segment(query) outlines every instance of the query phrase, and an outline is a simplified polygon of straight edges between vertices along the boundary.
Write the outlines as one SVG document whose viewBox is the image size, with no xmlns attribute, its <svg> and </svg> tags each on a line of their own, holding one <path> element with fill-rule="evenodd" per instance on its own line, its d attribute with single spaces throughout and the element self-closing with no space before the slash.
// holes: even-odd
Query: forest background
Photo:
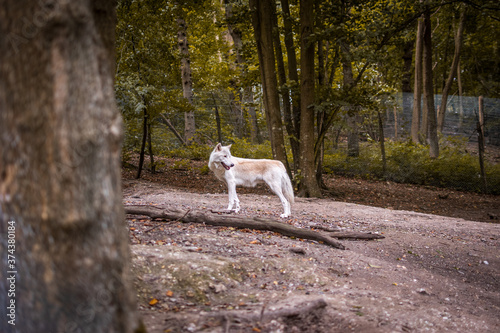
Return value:
<svg viewBox="0 0 500 333">
<path fill-rule="evenodd" d="M 287 166 L 299 195 L 320 197 L 325 186 L 321 175 L 328 173 L 417 184 L 449 187 L 464 190 L 498 194 L 500 187 L 500 169 L 496 152 L 500 143 L 500 46 L 500 5 L 495 1 L 255 1 L 118 1 L 116 96 L 125 121 L 124 163 L 139 153 L 138 178 L 148 155 L 147 167 L 151 173 L 166 167 L 164 160 L 154 158 L 160 156 L 207 160 L 215 143 L 233 144 L 234 156 L 279 159 Z"/>
</svg>

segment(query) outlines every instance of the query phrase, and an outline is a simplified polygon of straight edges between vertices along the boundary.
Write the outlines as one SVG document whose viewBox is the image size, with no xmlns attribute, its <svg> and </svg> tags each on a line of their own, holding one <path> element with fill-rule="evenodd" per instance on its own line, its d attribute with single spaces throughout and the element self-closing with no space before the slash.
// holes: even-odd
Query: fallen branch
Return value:
<svg viewBox="0 0 500 333">
<path fill-rule="evenodd" d="M 265 230 L 279 233 L 286 236 L 318 241 L 338 249 L 345 249 L 344 245 L 334 240 L 328 235 L 310 230 L 297 228 L 293 226 L 275 220 L 256 217 L 230 216 L 223 216 L 216 214 L 212 214 L 194 210 L 188 211 L 171 207 L 167 208 L 163 208 L 152 206 L 148 206 L 131 205 L 125 207 L 126 214 L 143 215 L 153 218 L 161 218 L 171 220 L 177 220 L 181 222 L 204 223 L 208 225 L 230 227 L 245 229 Z"/>
<path fill-rule="evenodd" d="M 379 239 L 383 239 L 386 237 L 378 234 L 367 233 L 355 232 L 340 232 L 336 231 L 334 232 L 330 232 L 330 237 L 336 238 L 339 239 L 361 239 L 368 240 Z"/>
<path fill-rule="evenodd" d="M 293 304 L 285 304 L 268 307 L 266 305 L 260 310 L 251 312 L 237 311 L 225 311 L 217 313 L 211 313 L 207 315 L 207 317 L 224 319 L 232 321 L 249 322 L 264 322 L 280 318 L 295 317 L 315 312 L 320 309 L 325 308 L 327 305 L 326 301 L 322 298 L 317 298 Z"/>
</svg>

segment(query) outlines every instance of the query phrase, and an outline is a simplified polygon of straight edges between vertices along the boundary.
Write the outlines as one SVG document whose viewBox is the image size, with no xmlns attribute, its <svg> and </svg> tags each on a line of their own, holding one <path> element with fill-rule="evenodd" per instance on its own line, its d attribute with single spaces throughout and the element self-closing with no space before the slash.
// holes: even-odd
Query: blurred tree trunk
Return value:
<svg viewBox="0 0 500 333">
<path fill-rule="evenodd" d="M 321 197 L 322 195 L 316 177 L 315 150 L 315 128 L 314 124 L 315 112 L 314 104 L 315 100 L 315 77 L 314 73 L 315 43 L 310 39 L 313 33 L 314 13 L 314 0 L 304 0 L 300 2 L 300 29 L 301 51 L 300 63 L 301 65 L 301 84 L 300 82 L 301 102 L 300 137 L 300 168 L 302 172 L 302 178 L 300 194 L 307 197 Z"/>
<path fill-rule="evenodd" d="M 461 11 L 461 12 L 457 30 L 455 37 L 455 49 L 451 67 L 449 75 L 445 83 L 442 93 L 442 99 L 440 107 L 438 113 L 438 131 L 443 132 L 446 111 L 447 103 L 447 99 L 452 85 L 457 72 L 460 57 L 463 35 L 465 16 L 465 9 Z"/>
<path fill-rule="evenodd" d="M 190 59 L 187 35 L 187 24 L 182 13 L 182 8 L 179 8 L 179 17 L 177 18 L 178 28 L 178 44 L 181 55 L 181 75 L 183 91 L 183 96 L 192 107 L 193 105 L 193 99 L 192 80 L 190 64 Z M 194 138 L 195 132 L 195 116 L 192 108 L 184 113 L 185 123 L 185 140 L 189 145 Z"/>
<path fill-rule="evenodd" d="M 423 130 L 427 130 L 427 139 L 429 143 L 429 151 L 431 158 L 437 158 L 439 155 L 439 146 L 437 132 L 437 121 L 435 105 L 434 101 L 433 84 L 432 53 L 432 45 L 431 14 L 428 8 L 424 13 L 424 28 L 423 51 L 423 79 L 424 100 L 426 105 L 427 113 L 428 128 Z"/>
<path fill-rule="evenodd" d="M 252 14 L 252 22 L 258 53 L 260 67 L 260 71 L 264 94 L 264 103 L 268 125 L 268 129 L 271 140 L 273 154 L 273 158 L 279 160 L 284 163 L 288 171 L 289 167 L 286 155 L 284 142 L 283 127 L 280 108 L 278 90 L 278 85 L 276 75 L 275 58 L 272 34 L 272 16 L 274 1 L 260 0 L 250 0 L 250 7 Z"/>
<path fill-rule="evenodd" d="M 124 226 L 120 173 L 122 121 L 114 100 L 114 69 L 115 1 L 44 1 L 6 0 L 0 6 L 0 163 L 0 247 L 2 280 L 0 284 L 0 332 L 139 332 L 134 295 L 130 278 L 130 260 L 127 231 Z M 15 226 L 15 264 L 7 266 L 7 232 L 8 220 Z M 15 327 L 7 323 L 7 302 L 15 300 Z M 5 274 L 8 270 L 15 279 L 15 298 L 10 298 Z M 30 31 L 25 30 L 29 19 Z"/>
</svg>

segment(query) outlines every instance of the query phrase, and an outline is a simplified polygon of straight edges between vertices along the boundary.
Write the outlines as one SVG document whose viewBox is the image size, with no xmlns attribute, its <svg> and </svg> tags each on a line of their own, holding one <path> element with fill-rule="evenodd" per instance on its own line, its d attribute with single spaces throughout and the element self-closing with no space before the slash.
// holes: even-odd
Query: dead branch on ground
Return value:
<svg viewBox="0 0 500 333">
<path fill-rule="evenodd" d="M 324 233 L 305 229 L 297 228 L 288 224 L 271 219 L 256 217 L 234 216 L 226 216 L 194 210 L 187 210 L 171 207 L 166 207 L 162 208 L 154 206 L 133 205 L 125 206 L 125 212 L 128 214 L 149 216 L 151 219 L 158 218 L 182 222 L 199 223 L 203 223 L 208 225 L 230 227 L 244 229 L 265 230 L 279 233 L 285 236 L 305 239 L 317 241 L 338 249 L 345 249 L 344 245 L 330 238 L 373 239 L 385 238 L 379 235 L 351 232 L 338 232 Z"/>
</svg>

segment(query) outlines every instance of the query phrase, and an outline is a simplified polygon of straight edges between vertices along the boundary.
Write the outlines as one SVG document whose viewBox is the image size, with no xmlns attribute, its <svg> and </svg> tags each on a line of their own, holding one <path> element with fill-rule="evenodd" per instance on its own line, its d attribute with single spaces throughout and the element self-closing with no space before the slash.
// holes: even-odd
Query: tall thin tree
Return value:
<svg viewBox="0 0 500 333">
<path fill-rule="evenodd" d="M 300 3 L 300 28 L 301 50 L 300 64 L 301 70 L 300 84 L 301 100 L 300 138 L 300 164 L 303 180 L 301 190 L 302 195 L 310 197 L 321 197 L 322 195 L 316 176 L 315 149 L 315 128 L 314 124 L 315 114 L 314 104 L 315 100 L 315 95 L 314 54 L 315 44 L 312 39 L 314 19 L 314 0 L 302 0 Z"/>
<path fill-rule="evenodd" d="M 432 50 L 431 10 L 427 7 L 424 13 L 424 27 L 423 50 L 423 81 L 424 99 L 426 106 L 427 112 L 428 128 L 423 130 L 427 130 L 427 137 L 429 144 L 429 153 L 432 158 L 437 158 L 439 155 L 439 147 L 437 131 L 437 118 L 434 100 L 433 85 Z"/>
</svg>

